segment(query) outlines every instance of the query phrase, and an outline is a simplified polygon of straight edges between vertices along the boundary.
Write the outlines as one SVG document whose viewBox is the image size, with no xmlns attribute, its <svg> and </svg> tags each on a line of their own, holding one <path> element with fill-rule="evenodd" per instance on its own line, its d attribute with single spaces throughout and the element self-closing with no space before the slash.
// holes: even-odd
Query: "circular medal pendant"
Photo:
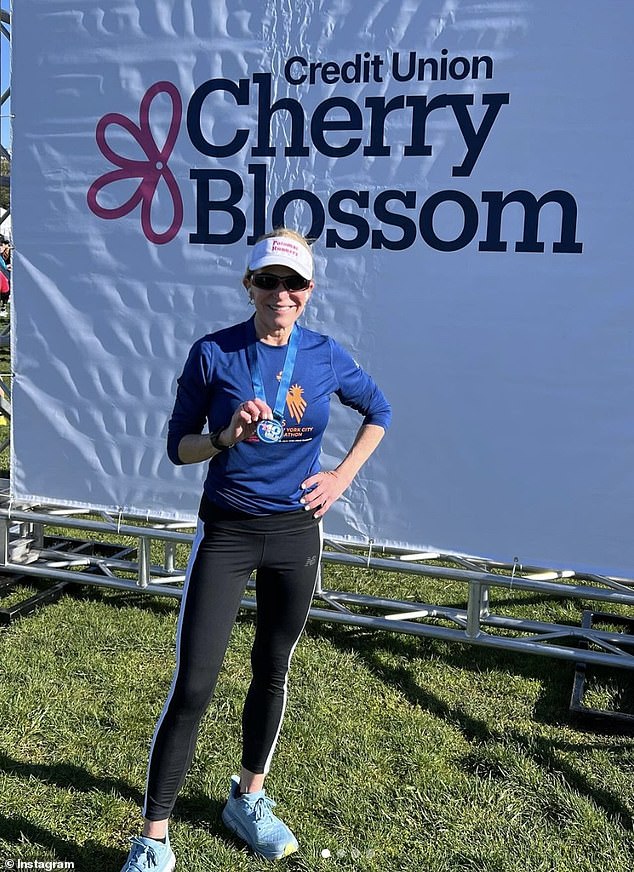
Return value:
<svg viewBox="0 0 634 872">
<path fill-rule="evenodd" d="M 257 424 L 256 433 L 260 441 L 270 444 L 280 442 L 282 438 L 284 430 L 283 424 L 279 421 L 270 419 L 266 419 L 261 421 Z"/>
</svg>

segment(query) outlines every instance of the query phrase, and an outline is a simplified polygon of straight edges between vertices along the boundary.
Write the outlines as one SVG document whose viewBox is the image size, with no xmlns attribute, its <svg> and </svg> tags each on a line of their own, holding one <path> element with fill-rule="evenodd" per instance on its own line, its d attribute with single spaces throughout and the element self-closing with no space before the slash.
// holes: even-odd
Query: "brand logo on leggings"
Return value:
<svg viewBox="0 0 634 872">
<path fill-rule="evenodd" d="M 317 555 L 313 555 L 313 556 L 307 558 L 305 565 L 306 566 L 314 566 L 317 562 L 318 557 Z"/>
</svg>

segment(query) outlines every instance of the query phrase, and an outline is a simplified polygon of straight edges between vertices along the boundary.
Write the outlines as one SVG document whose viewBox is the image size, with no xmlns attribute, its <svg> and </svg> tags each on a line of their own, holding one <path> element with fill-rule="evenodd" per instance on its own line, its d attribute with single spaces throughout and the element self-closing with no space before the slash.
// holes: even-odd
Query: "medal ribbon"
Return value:
<svg viewBox="0 0 634 872">
<path fill-rule="evenodd" d="M 283 421 L 285 401 L 292 379 L 295 362 L 300 341 L 300 330 L 293 326 L 287 347 L 281 378 L 278 388 L 273 412 L 274 420 Z M 253 341 L 248 343 L 247 350 L 248 362 L 255 396 L 263 401 L 267 402 L 261 370 L 257 354 L 257 339 L 253 322 L 251 322 L 253 333 Z"/>
</svg>

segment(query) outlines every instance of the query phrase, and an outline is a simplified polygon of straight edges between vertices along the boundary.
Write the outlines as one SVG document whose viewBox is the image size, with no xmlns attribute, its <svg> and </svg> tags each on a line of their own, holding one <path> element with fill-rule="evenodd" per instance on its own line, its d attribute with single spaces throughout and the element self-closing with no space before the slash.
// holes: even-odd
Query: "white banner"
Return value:
<svg viewBox="0 0 634 872">
<path fill-rule="evenodd" d="M 632 332 L 634 325 L 630 243 L 633 139 L 630 49 L 634 7 L 627 3 L 480 2 L 287 3 L 253 0 L 194 3 L 23 0 L 13 8 L 14 394 L 12 484 L 14 499 L 90 506 L 186 519 L 195 515 L 204 467 L 173 468 L 165 456 L 165 434 L 176 382 L 189 347 L 197 337 L 250 316 L 241 281 L 249 244 L 272 225 L 288 224 L 316 237 L 317 283 L 304 323 L 339 340 L 377 380 L 394 406 L 394 422 L 385 440 L 344 498 L 326 515 L 326 532 L 353 540 L 429 548 L 632 576 L 634 569 Z M 344 456 L 360 419 L 335 401 L 321 463 L 329 468 Z"/>
</svg>

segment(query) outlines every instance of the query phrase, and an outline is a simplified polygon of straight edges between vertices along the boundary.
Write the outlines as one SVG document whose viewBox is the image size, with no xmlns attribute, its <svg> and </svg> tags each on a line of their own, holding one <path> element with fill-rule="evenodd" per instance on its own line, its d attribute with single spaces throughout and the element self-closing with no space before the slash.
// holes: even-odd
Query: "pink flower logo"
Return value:
<svg viewBox="0 0 634 872">
<path fill-rule="evenodd" d="M 105 173 L 93 182 L 87 193 L 88 206 L 94 214 L 103 219 L 116 219 L 127 215 L 141 202 L 141 226 L 147 239 L 156 244 L 168 243 L 178 232 L 183 222 L 183 202 L 178 186 L 168 163 L 178 135 L 182 112 L 182 101 L 177 88 L 170 82 L 162 81 L 154 84 L 147 90 L 141 102 L 139 114 L 139 125 L 120 113 L 108 113 L 99 120 L 96 130 L 97 145 L 104 156 L 119 169 Z M 165 93 L 170 97 L 172 105 L 172 116 L 168 132 L 162 150 L 157 147 L 149 122 L 150 107 L 155 95 Z M 171 195 L 173 206 L 173 219 L 168 229 L 162 232 L 154 231 L 151 220 L 151 206 L 159 181 L 163 178 Z M 147 160 L 133 160 L 117 154 L 106 142 L 106 131 L 109 125 L 118 125 L 131 134 L 147 156 Z M 106 209 L 97 202 L 97 194 L 105 187 L 115 181 L 136 178 L 141 180 L 135 192 L 120 206 Z"/>
</svg>

